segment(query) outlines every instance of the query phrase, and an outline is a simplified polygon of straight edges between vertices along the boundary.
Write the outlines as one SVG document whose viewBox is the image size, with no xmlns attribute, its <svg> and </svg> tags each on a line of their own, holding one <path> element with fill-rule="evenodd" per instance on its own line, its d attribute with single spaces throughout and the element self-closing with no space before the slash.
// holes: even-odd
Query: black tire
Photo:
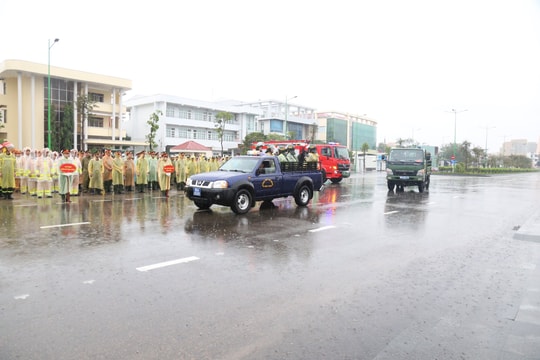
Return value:
<svg viewBox="0 0 540 360">
<path fill-rule="evenodd" d="M 418 182 L 418 189 L 420 193 L 423 193 L 424 191 L 425 186 L 424 182 L 420 182 L 419 184 Z"/>
<path fill-rule="evenodd" d="M 322 184 L 324 185 L 327 180 L 326 173 L 327 172 L 323 169 L 321 169 L 322 179 Z"/>
<path fill-rule="evenodd" d="M 198 209 L 205 210 L 206 210 L 210 208 L 212 204 L 211 204 L 204 202 L 196 200 L 194 200 L 194 204 L 196 205 Z"/>
<path fill-rule="evenodd" d="M 389 181 L 388 183 L 387 181 L 388 190 L 390 191 L 394 191 L 395 185 L 395 183 Z"/>
<path fill-rule="evenodd" d="M 343 178 L 334 178 L 330 179 L 332 183 L 336 184 L 342 181 Z"/>
<path fill-rule="evenodd" d="M 312 193 L 310 188 L 306 185 L 302 185 L 295 194 L 294 196 L 295 202 L 298 206 L 307 206 L 312 196 Z"/>
<path fill-rule="evenodd" d="M 428 190 L 429 190 L 430 181 L 430 177 L 428 175 L 426 182 L 425 189 Z"/>
<path fill-rule="evenodd" d="M 245 214 L 251 209 L 252 205 L 252 198 L 253 200 L 252 194 L 247 189 L 241 189 L 237 191 L 234 197 L 233 202 L 231 206 L 232 211 L 237 214 Z"/>
</svg>

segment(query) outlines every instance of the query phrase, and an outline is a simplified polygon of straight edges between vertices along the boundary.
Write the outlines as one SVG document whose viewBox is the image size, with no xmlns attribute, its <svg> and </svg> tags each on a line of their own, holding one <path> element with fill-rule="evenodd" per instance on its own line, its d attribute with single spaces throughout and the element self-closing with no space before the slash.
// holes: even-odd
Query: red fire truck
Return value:
<svg viewBox="0 0 540 360">
<path fill-rule="evenodd" d="M 329 142 L 331 143 L 317 144 L 312 144 L 316 147 L 323 176 L 323 183 L 328 179 L 333 183 L 338 183 L 344 178 L 348 178 L 350 175 L 350 164 L 349 151 L 345 146 L 338 143 Z M 258 148 L 264 152 L 269 147 L 277 149 L 281 146 L 293 145 L 298 156 L 304 151 L 307 151 L 310 144 L 309 140 L 273 140 L 269 141 L 252 143 L 252 151 Z"/>
</svg>

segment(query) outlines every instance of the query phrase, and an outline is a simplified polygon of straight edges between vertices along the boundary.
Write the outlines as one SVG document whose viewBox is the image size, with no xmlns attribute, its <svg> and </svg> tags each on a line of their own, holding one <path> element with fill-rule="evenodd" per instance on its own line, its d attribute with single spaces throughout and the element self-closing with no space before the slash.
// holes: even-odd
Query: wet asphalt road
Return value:
<svg viewBox="0 0 540 360">
<path fill-rule="evenodd" d="M 540 174 L 488 177 L 433 176 L 430 191 L 422 194 L 410 187 L 403 193 L 388 193 L 382 173 L 356 174 L 339 185 L 328 184 L 307 208 L 297 208 L 292 199 L 274 200 L 275 208 L 255 209 L 243 216 L 234 215 L 228 208 L 213 207 L 211 211 L 199 211 L 180 193 L 172 190 L 170 199 L 162 198 L 159 193 L 95 196 L 83 195 L 68 205 L 59 203 L 59 197 L 41 200 L 16 194 L 14 201 L 0 200 L 1 239 L 0 244 L 0 359 L 540 359 L 540 233 L 522 238 L 517 236 L 527 223 L 540 217 Z"/>
</svg>

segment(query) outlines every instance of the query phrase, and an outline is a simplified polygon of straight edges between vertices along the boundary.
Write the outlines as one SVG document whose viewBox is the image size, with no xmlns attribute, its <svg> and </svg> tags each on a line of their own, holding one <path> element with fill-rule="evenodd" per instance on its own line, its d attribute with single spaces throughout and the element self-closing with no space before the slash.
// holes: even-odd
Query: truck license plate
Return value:
<svg viewBox="0 0 540 360">
<path fill-rule="evenodd" d="M 201 189 L 199 188 L 194 188 L 193 191 L 193 196 L 201 196 Z"/>
<path fill-rule="evenodd" d="M 400 179 L 404 179 L 405 180 L 409 179 L 409 176 L 400 176 Z"/>
</svg>

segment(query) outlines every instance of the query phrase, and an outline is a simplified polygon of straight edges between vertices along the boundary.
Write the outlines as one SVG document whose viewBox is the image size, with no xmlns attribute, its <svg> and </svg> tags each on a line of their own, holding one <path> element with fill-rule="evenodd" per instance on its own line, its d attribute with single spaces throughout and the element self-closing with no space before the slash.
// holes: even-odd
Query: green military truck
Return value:
<svg viewBox="0 0 540 360">
<path fill-rule="evenodd" d="M 423 148 L 411 147 L 409 148 L 392 148 L 387 158 L 386 166 L 387 176 L 386 175 L 388 190 L 391 191 L 403 191 L 405 186 L 417 186 L 419 192 L 424 192 L 424 190 L 429 190 L 430 178 L 432 166 L 431 154 Z"/>
</svg>

